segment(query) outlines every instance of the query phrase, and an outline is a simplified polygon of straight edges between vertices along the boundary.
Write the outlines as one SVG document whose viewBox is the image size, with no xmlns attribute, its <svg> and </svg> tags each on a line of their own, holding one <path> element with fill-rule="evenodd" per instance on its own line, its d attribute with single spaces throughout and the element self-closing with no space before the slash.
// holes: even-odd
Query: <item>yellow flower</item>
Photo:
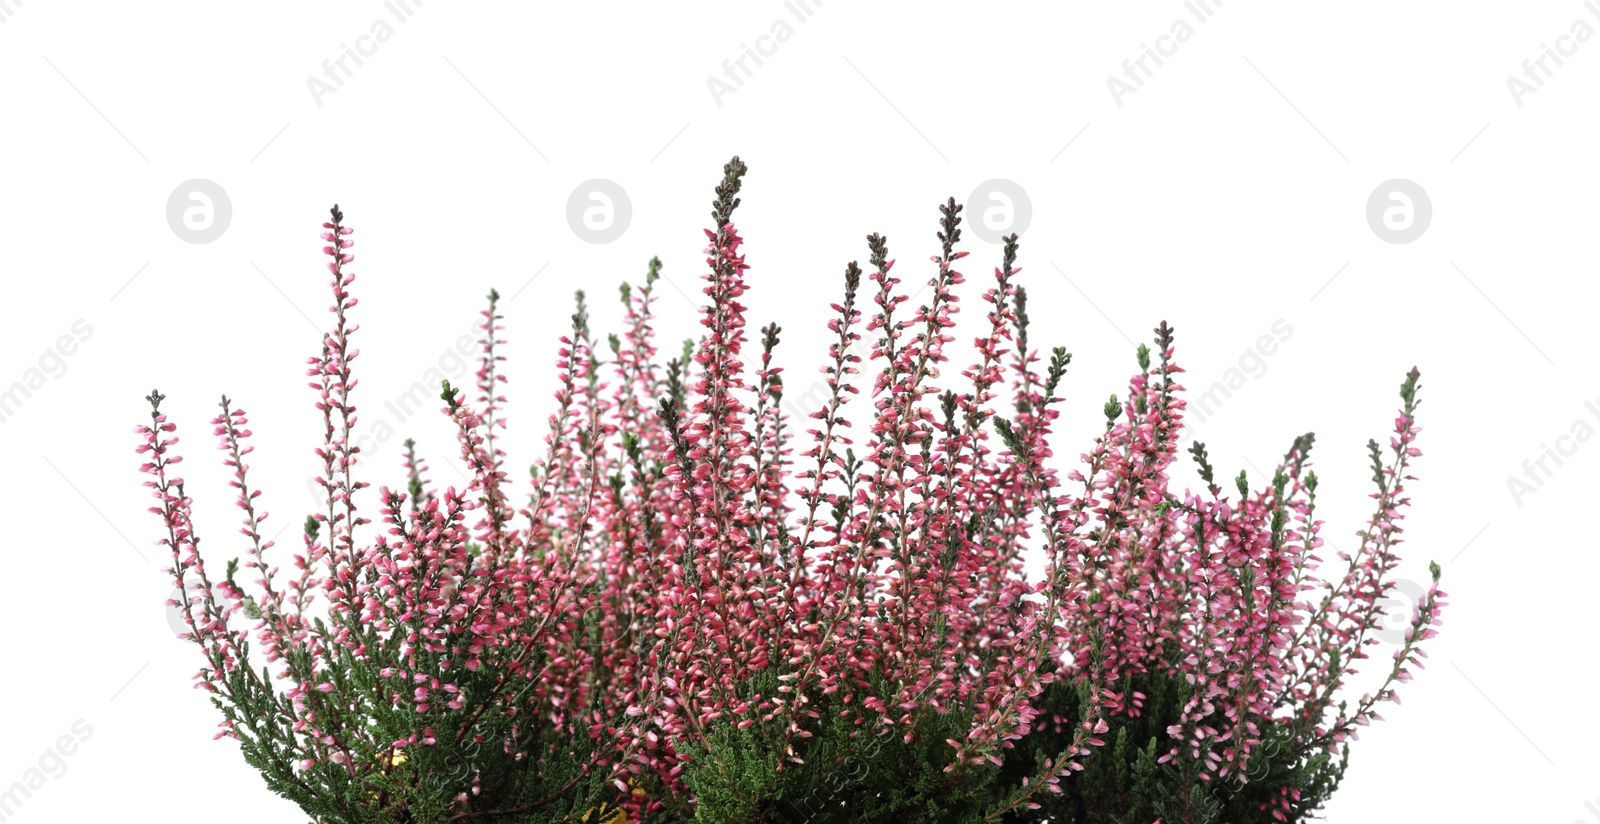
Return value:
<svg viewBox="0 0 1600 824">
<path fill-rule="evenodd" d="M 607 813 L 609 805 L 603 802 L 598 808 L 591 808 L 585 812 L 584 816 L 581 820 L 581 824 L 631 824 L 631 819 L 622 808 L 617 808 Z M 644 789 L 637 787 L 631 787 L 631 794 L 636 798 L 643 798 L 646 794 Z M 591 821 L 591 816 L 604 816 Z"/>
<path fill-rule="evenodd" d="M 586 824 L 630 824 L 630 820 L 625 811 L 619 807 L 608 817 L 591 822 L 591 816 L 598 814 L 602 816 L 606 815 L 607 804 L 603 803 L 597 808 L 591 808 L 585 812 L 582 822 Z"/>
<path fill-rule="evenodd" d="M 397 749 L 393 751 L 390 762 L 391 767 L 396 767 L 402 764 L 406 761 L 406 757 L 402 749 Z M 369 797 L 376 799 L 378 795 L 378 791 L 369 791 Z M 380 754 L 379 763 L 382 764 L 382 758 Z"/>
</svg>

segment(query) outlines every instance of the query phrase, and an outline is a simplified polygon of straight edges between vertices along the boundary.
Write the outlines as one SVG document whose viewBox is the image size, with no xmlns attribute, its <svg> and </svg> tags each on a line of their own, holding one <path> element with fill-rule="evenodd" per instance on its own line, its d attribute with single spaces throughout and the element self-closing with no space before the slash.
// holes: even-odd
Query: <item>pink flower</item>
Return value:
<svg viewBox="0 0 1600 824">
<path fill-rule="evenodd" d="M 867 236 L 867 263 L 843 266 L 843 295 L 817 299 L 831 313 L 819 377 L 808 389 L 779 355 L 780 327 L 750 329 L 745 241 L 733 219 L 747 167 L 736 157 L 724 169 L 705 236 L 700 339 L 660 364 L 652 325 L 661 261 L 651 260 L 642 285 L 623 287 L 624 331 L 596 344 L 583 293 L 553 360 L 555 409 L 531 473 L 507 454 L 503 319 L 493 290 L 477 325 L 480 354 L 471 390 L 444 382 L 437 412 L 451 423 L 467 484 L 437 491 L 411 440 L 391 484 L 368 490 L 357 408 L 350 233 L 337 206 L 322 231 L 333 319 L 305 373 L 320 422 L 318 508 L 299 533 L 292 574 L 279 576 L 271 522 L 249 477 L 249 417 L 225 398 L 211 426 L 232 486 L 251 594 L 206 566 L 183 480 L 172 475 L 178 440 L 153 391 L 151 424 L 134 428 L 177 584 L 197 593 L 180 606 L 207 661 L 196 686 L 277 731 L 304 771 L 324 758 L 354 774 L 400 747 L 563 740 L 586 735 L 612 774 L 652 775 L 666 792 L 690 797 L 684 773 L 723 723 L 759 731 L 775 771 L 814 756 L 816 723 L 825 718 L 910 744 L 937 714 L 953 776 L 1002 761 L 1018 740 L 1039 729 L 1073 730 L 1066 748 L 1029 774 L 1016 806 L 1078 772 L 1119 719 L 1154 712 L 1163 704 L 1129 685 L 1155 673 L 1190 685 L 1159 761 L 1212 784 L 1250 776 L 1269 726 L 1292 730 L 1300 750 L 1332 749 L 1379 716 L 1372 708 L 1410 678 L 1446 602 L 1434 579 L 1379 690 L 1342 709 L 1336 696 L 1367 656 L 1409 505 L 1418 372 L 1408 373 L 1388 449 L 1370 444 L 1377 486 L 1372 514 L 1336 569 L 1324 571 L 1309 435 L 1297 438 L 1270 476 L 1219 485 L 1203 443 L 1190 448 L 1205 488 L 1173 490 L 1187 405 L 1171 326 L 1159 323 L 1124 391 L 1112 397 L 1079 466 L 1062 469 L 1055 430 L 1069 354 L 1035 346 L 1014 235 L 1004 240 L 1000 264 L 973 286 L 960 270 L 961 204 L 940 204 L 937 252 L 919 274 L 897 273 L 884 236 Z M 393 741 L 341 720 L 353 712 L 388 718 L 410 698 L 413 732 Z M 1071 719 L 1042 712 L 1042 691 L 1059 681 L 1089 696 Z M 978 309 L 969 362 L 951 362 L 962 308 Z M 464 783 L 455 797 L 487 811 L 495 803 Z M 1044 555 L 1043 579 L 1029 579 L 1023 559 L 1034 550 Z M 543 758 L 551 753 L 519 750 L 484 757 Z M 265 676 L 251 649 L 281 670 Z"/>
</svg>

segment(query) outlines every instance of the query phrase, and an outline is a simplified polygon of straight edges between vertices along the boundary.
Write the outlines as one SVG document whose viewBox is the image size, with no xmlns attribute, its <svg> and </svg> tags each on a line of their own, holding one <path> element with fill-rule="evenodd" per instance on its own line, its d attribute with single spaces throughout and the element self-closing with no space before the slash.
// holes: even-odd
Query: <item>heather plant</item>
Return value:
<svg viewBox="0 0 1600 824">
<path fill-rule="evenodd" d="M 1014 236 L 985 299 L 990 308 L 964 394 L 937 387 L 958 311 L 961 205 L 942 204 L 928 302 L 910 312 L 884 237 L 868 236 L 869 270 L 847 264 L 823 370 L 829 397 L 798 435 L 782 411 L 782 368 L 774 365 L 781 329 L 767 326 L 748 365 L 743 240 L 732 220 L 746 166 L 736 158 L 724 168 L 707 231 L 704 337 L 657 374 L 638 322 L 648 313 L 650 278 L 637 299 L 624 290 L 634 331 L 625 343 L 614 339 L 619 389 L 610 399 L 619 446 L 585 455 L 611 474 L 615 496 L 595 513 L 595 529 L 613 548 L 599 599 L 610 606 L 600 628 L 615 638 L 603 679 L 628 717 L 620 765 L 646 789 L 639 811 L 698 821 L 993 821 L 1079 768 L 1103 729 L 1092 665 L 1072 685 L 1084 698 L 1069 735 L 1026 779 L 1008 787 L 994 783 L 1006 749 L 1030 730 L 1036 712 L 1031 702 L 1051 677 L 1042 665 L 1065 646 L 1063 616 L 1087 609 L 1077 567 L 1066 553 L 1048 552 L 1046 580 L 1031 583 L 1023 573 L 1023 552 L 1034 535 L 1056 542 L 1064 519 L 1049 491 L 1054 473 L 1035 462 L 1055 417 L 1054 393 L 1069 358 L 1059 349 L 1041 374 L 1038 354 L 1006 345 L 1026 325 L 1018 318 Z M 989 404 L 1009 389 L 1019 410 L 1006 435 L 1031 446 L 1026 461 L 995 445 Z M 858 437 L 844 408 L 869 389 L 870 427 Z M 865 359 L 882 365 L 865 388 L 856 384 Z M 875 336 L 867 359 L 854 353 L 863 333 Z M 591 409 L 605 402 L 598 393 L 579 405 Z"/>
<path fill-rule="evenodd" d="M 503 452 L 494 442 L 501 383 L 494 295 L 485 313 L 476 409 L 446 384 L 443 410 L 457 425 L 461 455 L 476 475 L 468 490 L 425 491 L 425 467 L 408 447 L 406 491 L 381 487 L 377 517 L 382 533 L 369 543 L 358 542 L 357 529 L 373 522 L 359 513 L 355 493 L 368 485 L 353 478 L 360 448 L 350 441 L 356 416 L 351 338 L 352 231 L 335 205 L 322 235 L 332 279 L 334 326 L 307 371 L 324 424 L 324 443 L 316 450 L 327 507 L 307 518 L 291 575 L 281 575 L 273 541 L 260 537 L 268 517 L 249 478 L 249 418 L 225 396 L 212 425 L 242 511 L 246 595 L 236 557 L 219 577 L 203 561 L 190 498 L 178 467 L 176 426 L 159 408 L 165 396 L 151 392 L 151 423 L 135 428 L 166 538 L 175 582 L 188 596 L 175 602 L 207 662 L 194 676 L 223 716 L 216 738 L 232 738 L 269 787 L 321 822 L 397 824 L 449 821 L 546 822 L 599 820 L 595 799 L 608 792 L 586 724 L 566 702 L 566 686 L 548 674 L 575 651 L 592 622 L 585 611 L 590 599 L 578 563 L 585 538 L 581 502 L 569 513 L 576 527 L 516 528 L 504 489 Z M 251 633 L 236 626 L 240 612 L 255 623 Z M 551 504 L 535 500 L 530 509 L 539 514 Z M 261 645 L 252 659 L 251 636 Z"/>
<path fill-rule="evenodd" d="M 947 352 L 961 305 L 961 205 L 942 203 L 924 303 L 912 310 L 883 235 L 867 236 L 868 265 L 846 264 L 822 364 L 826 400 L 801 423 L 784 414 L 779 326 L 747 333 L 744 241 L 733 220 L 747 166 L 736 157 L 723 168 L 706 234 L 702 335 L 661 364 L 652 326 L 660 260 L 621 292 L 623 331 L 596 341 L 583 292 L 555 362 L 558 384 L 545 447 L 518 508 L 495 430 L 505 427 L 497 295 L 488 296 L 475 405 L 445 382 L 441 396 L 473 479 L 467 490 L 433 491 L 408 441 L 404 490 L 379 489 L 381 536 L 358 542 L 352 403 L 348 231 L 336 206 L 327 233 L 336 325 L 309 371 L 323 417 L 325 510 L 307 519 L 298 577 L 279 586 L 246 476 L 247 418 L 226 399 L 212 426 L 234 475 L 256 595 L 206 574 L 159 393 L 151 393 L 152 425 L 139 428 L 179 585 L 194 593 L 182 607 L 208 663 L 196 676 L 224 715 L 223 728 L 273 788 L 322 821 L 989 822 L 1238 822 L 1302 820 L 1337 787 L 1354 734 L 1412 673 L 1444 603 L 1436 577 L 1384 682 L 1351 708 L 1340 699 L 1373 637 L 1397 555 L 1409 460 L 1415 456 L 1417 371 L 1408 374 L 1388 453 L 1371 443 L 1377 508 L 1341 571 L 1322 577 L 1311 435 L 1298 438 L 1270 480 L 1225 496 L 1202 444 L 1192 450 L 1205 491 L 1174 494 L 1169 481 L 1185 410 L 1171 327 L 1161 322 L 1126 390 L 1104 403 L 1105 425 L 1079 468 L 1061 474 L 1052 445 L 1069 353 L 1034 349 L 1014 234 L 981 294 L 984 310 L 970 363 L 952 365 Z M 228 623 L 243 611 L 286 690 L 247 663 L 248 636 Z M 1042 575 L 1026 574 L 1028 554 L 1042 556 Z M 320 591 L 326 616 L 305 613 Z"/>
<path fill-rule="evenodd" d="M 1351 707 L 1340 695 L 1383 626 L 1382 600 L 1394 583 L 1385 577 L 1397 564 L 1409 463 L 1416 456 L 1418 371 L 1413 368 L 1399 388 L 1402 405 L 1386 450 L 1368 441 L 1376 509 L 1333 575 L 1321 577 L 1321 521 L 1314 518 L 1318 478 L 1308 467 L 1313 434 L 1297 437 L 1268 483 L 1252 492 L 1243 470 L 1235 480 L 1238 496 L 1223 495 L 1203 442 L 1190 447 L 1206 492 L 1175 497 L 1161 487 L 1102 495 L 1105 517 L 1085 555 L 1094 611 L 1087 617 L 1118 642 L 1104 651 L 1110 742 L 1063 793 L 1045 800 L 1040 810 L 1010 817 L 1014 821 L 1095 822 L 1151 821 L 1241 824 L 1300 821 L 1322 806 L 1341 781 L 1357 729 L 1379 719 L 1378 703 L 1399 700 L 1395 687 L 1423 666 L 1420 642 L 1435 635 L 1446 594 L 1438 586 L 1440 567 L 1430 563 L 1433 584 L 1411 614 L 1403 642 L 1378 685 Z M 1169 420 L 1141 414 L 1148 436 L 1121 434 L 1108 422 L 1114 452 L 1125 456 L 1144 451 L 1151 478 L 1159 477 L 1173 448 Z M 1046 722 L 1018 746 L 1016 771 L 1049 752 L 1063 733 Z M 1042 699 L 1046 716 L 1071 718 L 1078 711 L 1077 696 L 1053 683 Z M 1129 408 L 1113 399 L 1105 411 L 1112 422 Z M 1140 348 L 1140 369 L 1149 370 L 1147 350 Z M 1138 408 L 1155 409 L 1153 398 Z"/>
<path fill-rule="evenodd" d="M 987 323 L 973 341 L 978 361 L 941 381 L 958 310 L 960 205 L 942 205 L 927 303 L 906 314 L 884 237 L 869 235 L 873 314 L 860 324 L 861 269 L 851 262 L 829 328 L 834 338 L 822 368 L 829 394 L 790 455 L 774 353 L 780 329 L 765 327 L 745 406 L 743 241 L 730 221 L 745 166 L 728 165 L 708 229 L 705 337 L 690 351 L 699 370 L 690 407 L 673 365 L 659 415 L 674 448 L 659 478 L 667 483 L 665 510 L 641 487 L 639 517 L 693 528 L 661 543 L 679 588 L 637 590 L 649 600 L 665 594 L 675 624 L 643 658 L 660 676 L 622 698 L 660 731 L 631 753 L 638 767 L 663 779 L 656 796 L 692 797 L 698 821 L 925 821 L 994 820 L 1239 822 L 1300 820 L 1337 787 L 1355 728 L 1370 723 L 1419 661 L 1444 603 L 1435 578 L 1384 681 L 1352 708 L 1337 700 L 1373 643 L 1396 554 L 1415 438 L 1418 372 L 1407 374 L 1388 453 L 1370 442 L 1377 508 L 1341 572 L 1322 579 L 1309 434 L 1297 439 L 1274 475 L 1253 493 L 1241 472 L 1237 497 L 1223 494 L 1202 443 L 1192 449 L 1205 492 L 1176 494 L 1169 486 L 1185 409 L 1171 327 L 1160 323 L 1125 393 L 1104 403 L 1105 429 L 1079 468 L 1059 478 L 1049 464 L 1057 390 L 1071 356 L 1056 347 L 1048 360 L 1030 346 L 1026 293 L 1017 282 L 1018 237 L 1010 236 L 984 296 Z M 846 405 L 865 388 L 870 392 L 867 439 L 858 457 Z M 1021 563 L 1029 545 L 1044 550 L 1044 577 L 1030 582 Z M 853 354 L 861 332 L 875 336 L 867 359 Z M 992 408 L 1009 393 L 1007 417 Z"/>
</svg>

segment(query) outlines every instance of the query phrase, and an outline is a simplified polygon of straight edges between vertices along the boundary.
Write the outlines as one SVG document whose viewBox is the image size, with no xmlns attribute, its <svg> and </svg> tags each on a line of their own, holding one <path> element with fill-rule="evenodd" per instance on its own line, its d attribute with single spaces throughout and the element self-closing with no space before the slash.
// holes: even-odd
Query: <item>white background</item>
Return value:
<svg viewBox="0 0 1600 824">
<path fill-rule="evenodd" d="M 689 4 L 424 4 L 400 24 L 382 3 L 86 3 L 0 2 L 0 273 L 0 391 L 36 368 L 54 373 L 0 424 L 5 533 L 2 787 L 19 778 L 80 718 L 94 731 L 9 821 L 303 821 L 297 809 L 267 792 L 231 743 L 210 741 L 218 715 L 190 682 L 201 656 L 171 634 L 164 602 L 171 590 L 133 446 L 152 386 L 166 394 L 212 562 L 238 554 L 237 517 L 208 425 L 223 392 L 250 412 L 257 448 L 251 470 L 275 525 L 293 528 L 309 513 L 319 424 L 303 369 L 330 317 L 318 226 L 336 201 L 354 227 L 361 414 L 372 484 L 399 484 L 398 441 L 416 436 L 440 483 L 458 483 L 449 425 L 432 411 L 400 422 L 386 408 L 468 333 L 491 286 L 506 296 L 513 465 L 534 460 L 552 403 L 554 349 L 577 289 L 588 290 L 596 332 L 618 328 L 616 285 L 663 257 L 661 347 L 692 334 L 712 188 L 732 154 L 751 164 L 737 221 L 747 240 L 752 326 L 779 321 L 791 395 L 809 389 L 845 262 L 866 259 L 865 234 L 883 231 L 913 288 L 929 274 L 938 203 L 996 177 L 1021 185 L 1033 206 L 1021 253 L 1038 343 L 1074 352 L 1058 454 L 1087 450 L 1104 400 L 1136 369 L 1131 349 L 1163 318 L 1173 324 L 1189 388 L 1205 389 L 1236 367 L 1253 373 L 1199 429 L 1221 473 L 1270 468 L 1296 434 L 1313 429 L 1329 540 L 1347 544 L 1367 513 L 1366 439 L 1387 440 L 1405 370 L 1422 369 L 1422 440 L 1400 576 L 1422 583 L 1429 558 L 1443 563 L 1451 603 L 1428 667 L 1354 747 L 1347 780 L 1325 812 L 1329 821 L 1600 822 L 1594 535 L 1582 527 L 1596 494 L 1600 442 L 1561 441 L 1569 455 L 1520 497 L 1507 484 L 1576 425 L 1600 431 L 1600 380 L 1592 359 L 1600 38 L 1581 45 L 1519 106 L 1506 82 L 1579 20 L 1600 22 L 1581 2 L 1275 4 L 1229 0 L 1118 106 L 1106 82 L 1189 11 L 1179 3 L 817 3 L 803 24 L 777 0 Z M 593 246 L 567 226 L 567 196 L 591 177 L 614 180 L 631 196 L 632 224 L 618 241 Z M 1432 225 L 1410 244 L 1385 243 L 1366 223 L 1367 196 L 1392 177 L 1413 180 L 1432 198 Z M 188 244 L 167 223 L 168 195 L 191 178 L 214 180 L 230 196 L 233 222 L 216 242 Z M 795 32 L 719 105 L 706 83 L 781 18 Z M 383 18 L 395 32 L 319 104 L 306 83 Z M 980 289 L 999 252 L 968 232 L 963 335 L 977 334 Z M 46 354 L 80 318 L 93 332 L 62 362 Z M 1281 318 L 1293 333 L 1265 359 L 1246 354 Z"/>
</svg>

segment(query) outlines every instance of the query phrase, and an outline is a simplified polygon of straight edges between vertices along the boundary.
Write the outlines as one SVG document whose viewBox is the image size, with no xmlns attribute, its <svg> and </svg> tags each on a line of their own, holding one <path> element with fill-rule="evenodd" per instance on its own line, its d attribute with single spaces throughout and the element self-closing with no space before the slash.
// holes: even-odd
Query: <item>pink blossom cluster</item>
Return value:
<svg viewBox="0 0 1600 824">
<path fill-rule="evenodd" d="M 248 477 L 248 418 L 225 398 L 212 426 L 233 475 L 253 593 L 207 572 L 159 393 L 141 445 L 178 584 L 194 595 L 181 607 L 208 662 L 195 677 L 226 712 L 222 732 L 266 752 L 290 729 L 299 770 L 336 763 L 354 780 L 384 789 L 392 752 L 450 741 L 487 740 L 515 758 L 525 729 L 505 716 L 585 735 L 632 813 L 693 808 L 684 770 L 725 768 L 704 760 L 715 729 L 758 730 L 777 771 L 805 762 L 807 741 L 824 725 L 853 725 L 860 740 L 919 737 L 928 714 L 969 719 L 946 743 L 950 778 L 993 764 L 1040 724 L 1039 695 L 1054 680 L 1088 685 L 1090 697 L 1069 744 L 993 810 L 991 821 L 1080 770 L 1114 715 L 1138 716 L 1146 697 L 1125 684 L 1143 673 L 1179 674 L 1194 688 L 1162 760 L 1185 764 L 1202 782 L 1244 773 L 1266 722 L 1292 725 L 1304 747 L 1335 749 L 1409 678 L 1445 602 L 1435 580 L 1383 685 L 1346 711 L 1337 702 L 1380 624 L 1414 457 L 1416 372 L 1409 374 L 1387 454 L 1372 443 L 1376 512 L 1336 573 L 1323 573 L 1310 436 L 1300 438 L 1265 485 L 1224 495 L 1200 446 L 1194 452 L 1209 489 L 1177 495 L 1168 489 L 1185 412 L 1171 328 L 1162 322 L 1126 392 L 1105 404 L 1106 424 L 1079 467 L 1058 473 L 1052 441 L 1069 354 L 1032 348 L 1014 235 L 984 288 L 972 363 L 950 363 L 961 304 L 960 204 L 943 203 L 925 302 L 913 308 L 883 236 L 868 237 L 869 265 L 848 264 L 828 325 L 824 404 L 801 422 L 784 413 L 778 326 L 747 332 L 745 241 L 732 220 L 746 167 L 737 157 L 725 167 L 706 234 L 702 339 L 661 365 L 652 330 L 658 260 L 640 287 L 624 287 L 625 330 L 602 343 L 592 337 L 583 298 L 553 363 L 560 378 L 543 456 L 520 494 L 505 467 L 499 296 L 490 294 L 474 403 L 446 384 L 442 398 L 472 480 L 467 490 L 426 491 L 420 462 L 407 451 L 410 492 L 381 487 L 375 521 L 358 515 L 351 340 L 351 234 L 337 209 L 325 227 L 336 322 L 308 371 L 322 417 L 324 510 L 311 517 L 292 575 L 281 583 Z M 412 736 L 379 739 L 349 717 L 400 709 L 423 719 Z M 275 694 L 247 658 L 251 636 L 288 689 Z M 251 692 L 271 696 L 266 712 L 241 713 Z M 1043 553 L 1043 575 L 1026 573 L 1029 552 Z M 256 620 L 249 633 L 229 623 L 242 610 Z M 306 613 L 321 594 L 327 621 Z"/>
</svg>

